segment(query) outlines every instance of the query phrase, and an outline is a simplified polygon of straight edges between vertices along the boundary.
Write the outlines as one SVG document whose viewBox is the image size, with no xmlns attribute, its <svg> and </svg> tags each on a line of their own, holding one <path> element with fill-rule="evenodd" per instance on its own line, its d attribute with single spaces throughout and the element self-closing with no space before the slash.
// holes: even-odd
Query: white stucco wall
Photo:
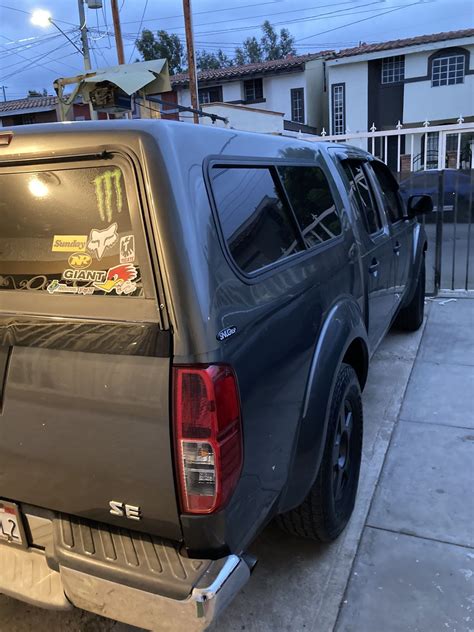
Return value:
<svg viewBox="0 0 474 632">
<path fill-rule="evenodd" d="M 262 103 L 248 104 L 253 108 L 278 112 L 284 112 L 284 119 L 291 120 L 291 89 L 298 88 L 304 88 L 305 102 L 305 123 L 307 122 L 308 108 L 306 81 L 305 73 L 301 71 L 267 77 L 263 77 L 263 95 L 266 101 Z M 243 79 L 239 81 L 222 83 L 223 95 L 223 101 L 226 102 L 242 100 L 244 98 Z M 180 89 L 178 95 L 178 101 L 180 105 L 191 106 L 189 89 Z M 320 73 L 321 77 L 322 83 L 322 73 Z"/>
<path fill-rule="evenodd" d="M 420 82 L 406 83 L 404 87 L 404 103 L 403 120 L 405 124 L 422 122 L 426 119 L 433 123 L 449 120 L 455 120 L 461 115 L 465 117 L 474 115 L 474 75 L 467 74 L 464 78 L 464 83 L 455 85 L 432 87 L 430 79 Z M 405 56 L 405 74 L 406 78 L 426 76 L 428 71 L 428 58 L 432 51 Z M 464 46 L 470 53 L 470 70 L 474 69 L 474 46 Z"/>
<path fill-rule="evenodd" d="M 201 108 L 207 112 L 217 114 L 224 117 L 229 121 L 227 125 L 222 121 L 217 121 L 213 124 L 211 119 L 207 117 L 201 118 L 201 123 L 207 125 L 214 125 L 217 127 L 225 127 L 229 129 L 234 129 L 254 132 L 280 134 L 283 133 L 283 117 L 281 113 L 262 111 L 238 105 L 216 104 L 214 105 L 205 105 Z"/>
<path fill-rule="evenodd" d="M 368 94 L 368 69 L 367 62 L 363 61 L 357 63 L 328 65 L 327 69 L 330 124 L 330 133 L 332 133 L 332 90 L 331 86 L 334 84 L 345 83 L 346 119 L 346 128 L 353 132 L 362 132 L 367 130 Z"/>
</svg>

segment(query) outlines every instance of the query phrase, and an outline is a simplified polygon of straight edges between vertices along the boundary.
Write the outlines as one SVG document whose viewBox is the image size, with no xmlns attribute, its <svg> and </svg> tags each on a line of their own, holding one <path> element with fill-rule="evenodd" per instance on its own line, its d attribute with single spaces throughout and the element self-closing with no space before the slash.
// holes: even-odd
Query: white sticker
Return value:
<svg viewBox="0 0 474 632">
<path fill-rule="evenodd" d="M 127 235 L 120 238 L 120 263 L 133 263 L 135 260 L 135 246 L 134 235 Z"/>
<path fill-rule="evenodd" d="M 110 249 L 118 240 L 117 227 L 117 223 L 113 223 L 107 228 L 103 230 L 96 229 L 92 229 L 89 236 L 89 240 L 87 244 L 87 249 L 91 252 L 96 254 L 98 260 L 100 260 L 104 254 L 106 250 Z"/>
</svg>

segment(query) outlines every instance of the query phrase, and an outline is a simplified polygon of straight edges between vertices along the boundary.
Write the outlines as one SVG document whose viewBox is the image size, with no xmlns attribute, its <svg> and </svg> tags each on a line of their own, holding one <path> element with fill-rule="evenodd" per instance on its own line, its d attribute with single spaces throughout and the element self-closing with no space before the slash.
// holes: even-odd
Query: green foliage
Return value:
<svg viewBox="0 0 474 632">
<path fill-rule="evenodd" d="M 235 49 L 234 58 L 232 59 L 220 49 L 216 53 L 203 50 L 197 52 L 196 63 L 199 70 L 219 69 L 235 65 L 242 65 L 270 60 L 282 59 L 287 56 L 296 54 L 295 39 L 287 29 L 282 29 L 278 33 L 267 19 L 262 25 L 262 36 L 259 41 L 255 36 L 245 38 L 241 46 Z M 163 30 L 156 31 L 156 35 L 148 29 L 144 29 L 140 37 L 136 41 L 136 46 L 145 61 L 154 59 L 167 58 L 171 75 L 182 72 L 186 65 L 186 54 L 182 43 L 177 34 L 170 34 Z"/>
<path fill-rule="evenodd" d="M 228 67 L 233 65 L 233 60 L 226 55 L 220 48 L 216 53 L 203 50 L 197 52 L 196 59 L 197 68 L 200 70 L 216 69 Z"/>
<path fill-rule="evenodd" d="M 147 61 L 157 59 L 167 59 L 170 73 L 171 75 L 183 72 L 186 63 L 186 59 L 183 46 L 178 36 L 173 33 L 169 34 L 164 30 L 157 31 L 156 35 L 148 29 L 144 29 L 140 37 L 136 41 L 137 50 L 141 53 L 143 60 Z"/>
</svg>

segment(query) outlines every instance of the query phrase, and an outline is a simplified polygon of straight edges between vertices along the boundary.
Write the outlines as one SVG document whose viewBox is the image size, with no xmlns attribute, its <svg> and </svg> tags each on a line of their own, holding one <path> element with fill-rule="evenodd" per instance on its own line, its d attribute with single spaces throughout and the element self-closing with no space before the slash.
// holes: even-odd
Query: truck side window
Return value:
<svg viewBox="0 0 474 632">
<path fill-rule="evenodd" d="M 302 242 L 290 210 L 279 192 L 280 185 L 277 175 L 272 168 L 264 167 L 216 166 L 211 169 L 212 188 L 223 233 L 233 259 L 244 272 L 251 273 L 304 249 Z"/>
<path fill-rule="evenodd" d="M 79 167 L 4 173 L 0 173 L 0 290 L 42 291 L 50 295 L 103 296 L 143 296 L 143 289 L 123 172 L 119 166 L 118 165 Z"/>
<path fill-rule="evenodd" d="M 294 211 L 302 232 L 307 247 L 311 247 L 335 237 L 341 234 L 341 224 L 327 178 L 319 167 L 281 166 L 278 170 L 291 205 Z"/>
<path fill-rule="evenodd" d="M 399 191 L 399 186 L 389 169 L 386 165 L 378 161 L 373 161 L 369 164 L 369 168 L 371 167 L 380 186 L 385 212 L 393 224 L 403 218 L 403 206 Z"/>
<path fill-rule="evenodd" d="M 370 235 L 377 232 L 381 229 L 381 222 L 375 201 L 372 194 L 369 183 L 363 168 L 363 162 L 356 160 L 343 160 L 341 163 L 345 173 L 349 181 L 350 187 L 362 215 L 365 219 L 367 229 Z"/>
</svg>

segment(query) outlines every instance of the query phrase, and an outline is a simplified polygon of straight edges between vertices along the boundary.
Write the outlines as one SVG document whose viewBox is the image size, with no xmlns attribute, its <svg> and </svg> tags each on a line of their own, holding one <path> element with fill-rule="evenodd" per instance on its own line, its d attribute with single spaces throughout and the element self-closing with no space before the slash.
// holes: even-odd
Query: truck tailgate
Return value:
<svg viewBox="0 0 474 632">
<path fill-rule="evenodd" d="M 180 539 L 171 457 L 168 390 L 170 365 L 169 358 L 108 355 L 36 348 L 14 347 L 11 354 L 4 391 L 3 413 L 0 417 L 0 496 L 108 523 L 126 525 L 173 539 Z M 110 500 L 140 507 L 142 520 L 132 521 L 110 514 Z"/>
</svg>

